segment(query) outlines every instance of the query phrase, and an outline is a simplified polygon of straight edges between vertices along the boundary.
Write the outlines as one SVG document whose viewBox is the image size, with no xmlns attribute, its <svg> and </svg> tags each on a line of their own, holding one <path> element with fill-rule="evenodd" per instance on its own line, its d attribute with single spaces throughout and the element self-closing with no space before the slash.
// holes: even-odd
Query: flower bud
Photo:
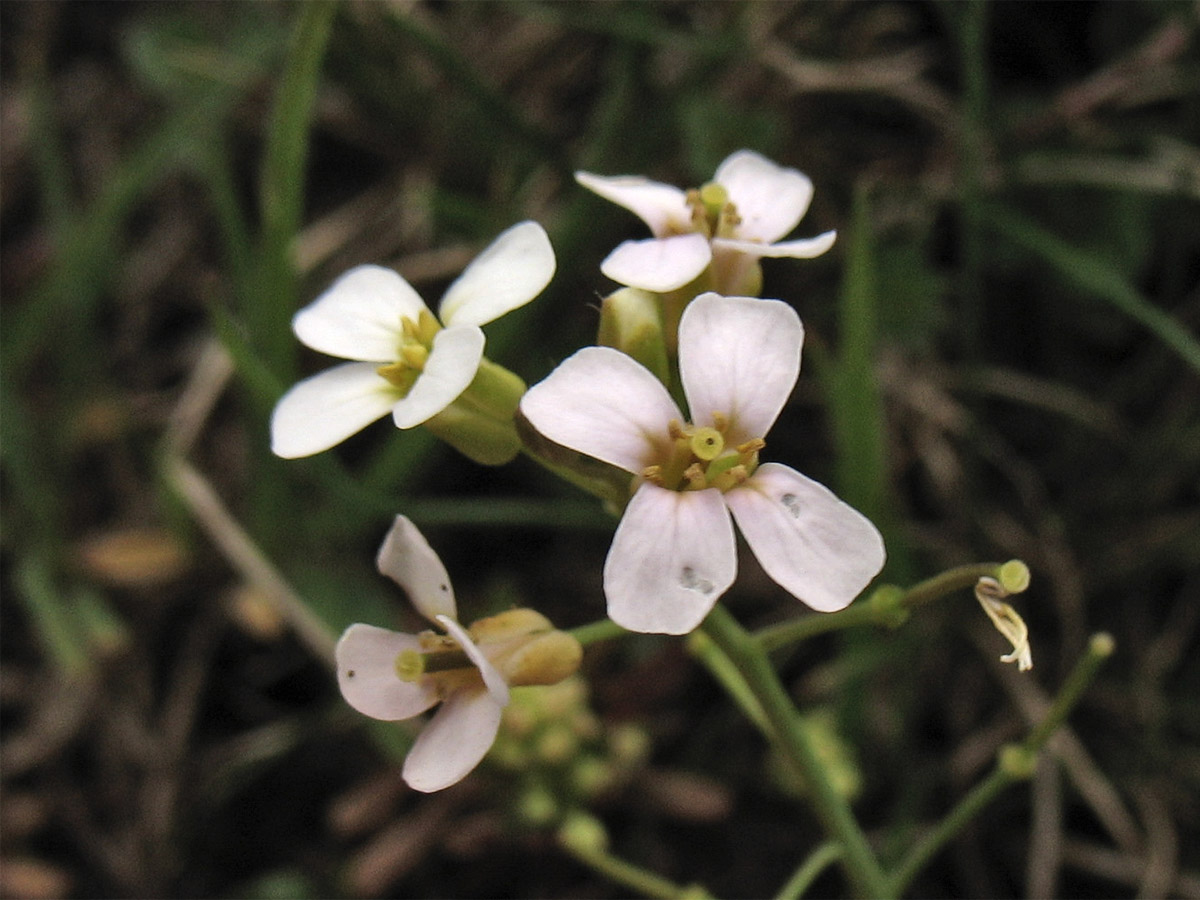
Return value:
<svg viewBox="0 0 1200 900">
<path fill-rule="evenodd" d="M 659 295 L 641 289 L 626 287 L 616 291 L 602 301 L 599 331 L 597 344 L 620 350 L 640 363 L 664 383 L 668 380 L 668 364 L 665 344 Z"/>
</svg>

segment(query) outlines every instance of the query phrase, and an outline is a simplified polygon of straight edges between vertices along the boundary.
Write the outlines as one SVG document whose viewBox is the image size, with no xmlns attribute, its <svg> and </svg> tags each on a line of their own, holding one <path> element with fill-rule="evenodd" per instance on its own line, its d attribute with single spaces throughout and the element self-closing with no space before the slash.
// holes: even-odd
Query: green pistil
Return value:
<svg viewBox="0 0 1200 900">
<path fill-rule="evenodd" d="M 433 673 L 475 668 L 474 664 L 462 650 L 453 650 L 425 653 L 414 650 L 404 650 L 395 657 L 394 666 L 397 677 L 402 681 L 415 682 L 424 675 Z"/>
<path fill-rule="evenodd" d="M 724 450 L 724 439 L 722 435 L 717 429 L 705 426 L 695 429 L 690 438 L 689 445 L 692 453 L 701 460 L 716 460 Z"/>
<path fill-rule="evenodd" d="M 723 416 L 714 416 L 715 426 L 686 426 L 676 421 L 670 422 L 669 435 L 672 439 L 672 449 L 669 457 L 663 464 L 647 468 L 643 474 L 650 481 L 672 491 L 701 490 L 714 487 L 724 492 L 744 481 L 757 467 L 758 453 L 765 445 L 761 439 L 754 439 L 738 446 L 731 451 L 727 450 L 723 432 L 728 423 Z"/>
</svg>

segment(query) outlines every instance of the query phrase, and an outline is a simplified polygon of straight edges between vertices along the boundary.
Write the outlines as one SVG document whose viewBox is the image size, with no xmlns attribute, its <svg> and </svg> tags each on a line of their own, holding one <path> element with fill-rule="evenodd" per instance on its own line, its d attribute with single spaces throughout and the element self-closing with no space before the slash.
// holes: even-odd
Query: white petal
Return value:
<svg viewBox="0 0 1200 900">
<path fill-rule="evenodd" d="M 378 552 L 376 563 L 379 572 L 397 582 L 420 613 L 431 622 L 441 615 L 456 617 L 455 598 L 448 574 L 440 559 L 414 524 L 405 516 L 397 515 Z"/>
<path fill-rule="evenodd" d="M 578 183 L 602 197 L 631 211 L 649 226 L 654 236 L 664 236 L 671 233 L 690 230 L 691 213 L 686 201 L 686 192 L 676 187 L 637 176 L 604 177 L 578 171 L 575 176 Z"/>
<path fill-rule="evenodd" d="M 665 455 L 669 448 L 668 424 L 672 418 L 682 420 L 682 415 L 662 384 L 649 371 L 622 352 L 606 347 L 587 347 L 577 352 L 562 363 L 545 379 L 528 390 L 520 402 L 520 410 L 537 431 L 552 441 L 636 474 Z"/>
<path fill-rule="evenodd" d="M 749 480 L 724 495 L 738 525 L 762 567 L 772 579 L 813 609 L 825 612 L 838 610 L 849 604 L 882 568 L 886 555 L 881 535 L 867 518 L 842 501 L 827 488 L 789 468 L 774 462 L 761 465 Z"/>
<path fill-rule="evenodd" d="M 469 658 L 479 669 L 483 679 L 494 701 L 501 706 L 507 705 L 509 698 L 508 685 L 499 671 L 495 668 L 471 639 L 467 631 L 455 620 L 448 616 L 437 616 L 438 621 L 462 648 Z"/>
<path fill-rule="evenodd" d="M 494 742 L 501 721 L 502 708 L 484 688 L 455 692 L 444 702 L 418 737 L 407 757 L 403 769 L 403 778 L 414 790 L 432 792 L 444 789 L 463 779 L 484 757 Z"/>
<path fill-rule="evenodd" d="M 546 232 L 538 223 L 528 221 L 509 228 L 481 253 L 449 287 L 440 305 L 439 314 L 443 324 L 482 325 L 530 301 L 545 288 L 555 271 L 555 256 Z"/>
<path fill-rule="evenodd" d="M 285 458 L 296 458 L 311 455 L 330 448 L 388 413 L 397 400 L 397 390 L 378 374 L 376 364 L 356 362 L 338 365 L 297 383 L 276 403 L 271 420 L 272 453 Z"/>
<path fill-rule="evenodd" d="M 800 171 L 780 166 L 753 151 L 744 150 L 733 153 L 718 168 L 713 180 L 726 188 L 741 220 L 738 230 L 740 237 L 767 243 L 774 242 L 794 229 L 808 209 L 813 193 L 812 181 Z"/>
<path fill-rule="evenodd" d="M 759 258 L 763 257 L 776 258 L 796 258 L 807 259 L 822 255 L 832 247 L 836 239 L 836 231 L 829 231 L 813 238 L 796 240 L 771 244 L 751 241 L 719 238 L 712 241 L 714 250 L 729 250 Z"/>
<path fill-rule="evenodd" d="M 337 279 L 332 286 L 293 317 L 293 329 L 298 338 L 309 347 L 324 353 L 349 359 L 382 362 L 393 362 L 398 356 L 402 318 L 417 319 L 425 304 L 409 284 L 394 271 L 376 265 L 363 265 L 350 270 Z"/>
<path fill-rule="evenodd" d="M 346 701 L 357 711 L 377 719 L 392 721 L 410 718 L 432 707 L 438 700 L 435 684 L 427 679 L 410 682 L 402 681 L 396 673 L 395 660 L 398 654 L 406 650 L 420 651 L 421 645 L 417 637 L 365 624 L 353 624 L 345 631 L 335 648 L 339 687 Z"/>
<path fill-rule="evenodd" d="M 618 526 L 603 570 L 604 586 L 610 619 L 629 630 L 650 633 L 681 634 L 693 631 L 735 579 L 737 567 L 734 531 L 720 492 L 715 489 L 679 492 L 669 490 L 644 482 L 629 503 Z"/>
<path fill-rule="evenodd" d="M 393 409 L 393 418 L 398 428 L 410 428 L 421 424 L 446 408 L 468 387 L 477 374 L 485 342 L 484 334 L 476 325 L 455 325 L 440 331 L 435 335 L 431 351 L 422 372 L 406 397 L 396 403 Z"/>
<path fill-rule="evenodd" d="M 752 438 L 764 438 L 792 391 L 799 373 L 803 328 L 796 312 L 782 301 L 722 296 L 708 292 L 693 300 L 684 311 L 679 327 L 679 360 L 681 379 L 694 423 L 709 425 L 714 412 L 725 414 L 731 424 L 725 442 L 734 446 Z"/>
<path fill-rule="evenodd" d="M 699 234 L 687 234 L 668 237 L 624 242 L 608 255 L 601 265 L 602 274 L 619 283 L 657 293 L 669 292 L 689 283 L 702 273 L 711 260 L 711 249 L 707 238 Z"/>
</svg>

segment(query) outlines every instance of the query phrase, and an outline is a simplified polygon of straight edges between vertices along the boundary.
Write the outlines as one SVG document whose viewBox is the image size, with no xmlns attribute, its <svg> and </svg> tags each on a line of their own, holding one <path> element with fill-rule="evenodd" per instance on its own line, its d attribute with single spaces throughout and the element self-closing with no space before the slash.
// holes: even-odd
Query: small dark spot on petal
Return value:
<svg viewBox="0 0 1200 900">
<path fill-rule="evenodd" d="M 348 678 L 352 678 L 355 677 L 355 671 L 353 670 L 347 670 L 346 674 Z"/>
<path fill-rule="evenodd" d="M 791 493 L 786 493 L 780 497 L 780 501 L 783 505 L 794 518 L 799 518 L 801 514 L 802 510 L 800 502 L 796 495 Z"/>
<path fill-rule="evenodd" d="M 713 592 L 714 586 L 712 582 L 703 578 L 698 578 L 694 569 L 690 566 L 684 566 L 681 571 L 680 586 L 687 590 L 697 591 L 702 594 L 707 595 Z"/>
</svg>

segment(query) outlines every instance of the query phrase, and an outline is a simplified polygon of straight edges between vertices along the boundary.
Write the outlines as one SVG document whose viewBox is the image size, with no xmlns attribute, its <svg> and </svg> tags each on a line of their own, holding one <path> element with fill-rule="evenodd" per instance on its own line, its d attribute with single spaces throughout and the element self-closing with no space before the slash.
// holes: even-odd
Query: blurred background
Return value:
<svg viewBox="0 0 1200 900">
<path fill-rule="evenodd" d="M 766 453 L 828 484 L 881 525 L 890 553 L 882 579 L 905 585 L 960 563 L 1024 558 L 1034 584 L 1015 604 L 1029 622 L 1036 668 L 1023 676 L 996 661 L 1007 649 L 966 593 L 922 609 L 903 628 L 822 637 L 776 659 L 787 683 L 843 772 L 859 818 L 888 860 L 989 771 L 998 747 L 1027 733 L 1095 631 L 1110 631 L 1118 649 L 1031 781 L 1006 791 L 912 885 L 913 896 L 1200 896 L 1200 79 L 1195 2 L 395 2 L 385 3 L 5 3 L 0 6 L 0 208 L 3 630 L 0 634 L 0 892 L 6 897 L 604 897 L 630 894 L 556 849 L 550 833 L 564 810 L 583 803 L 608 827 L 614 851 L 673 880 L 734 898 L 771 896 L 822 836 L 796 784 L 780 774 L 757 735 L 678 640 L 637 635 L 589 647 L 582 687 L 566 700 L 583 724 L 576 738 L 609 774 L 583 793 L 557 780 L 584 752 L 492 760 L 461 786 L 431 797 L 407 791 L 396 772 L 412 730 L 370 723 L 343 705 L 328 662 L 333 639 L 351 621 L 414 628 L 404 597 L 372 565 L 393 514 L 412 516 L 448 565 L 466 619 L 518 603 L 535 605 L 563 628 L 602 619 L 601 567 L 613 524 L 595 502 L 522 459 L 498 470 L 478 468 L 426 434 L 377 424 L 325 455 L 287 462 L 268 453 L 269 410 L 288 384 L 329 364 L 291 336 L 290 316 L 352 264 L 394 266 L 433 304 L 464 265 L 507 225 L 532 217 L 550 232 L 559 272 L 543 296 L 488 328 L 488 354 L 532 383 L 595 334 L 604 255 L 645 226 L 574 184 L 574 169 L 699 186 L 728 153 L 746 146 L 810 175 L 817 193 L 797 237 L 839 229 L 834 251 L 814 261 L 765 260 L 764 295 L 792 302 L 807 325 L 804 372 Z M 746 553 L 728 607 L 750 628 L 797 614 Z M 834 869 L 812 888 L 821 897 L 846 891 Z"/>
</svg>

